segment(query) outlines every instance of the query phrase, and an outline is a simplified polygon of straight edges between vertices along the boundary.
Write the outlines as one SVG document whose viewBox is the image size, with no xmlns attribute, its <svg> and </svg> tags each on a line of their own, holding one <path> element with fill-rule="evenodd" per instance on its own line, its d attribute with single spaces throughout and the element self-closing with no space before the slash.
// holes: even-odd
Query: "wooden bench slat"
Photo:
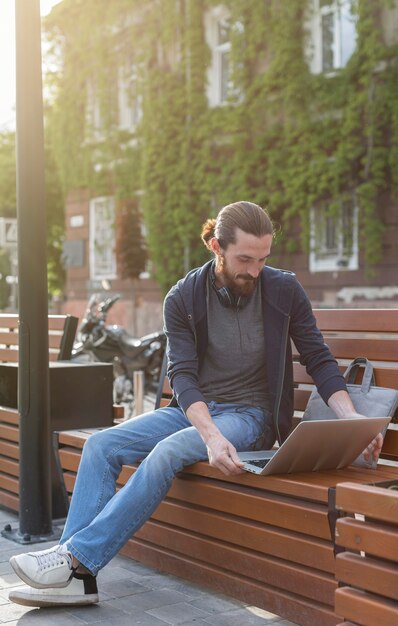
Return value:
<svg viewBox="0 0 398 626">
<path fill-rule="evenodd" d="M 19 353 L 18 349 L 6 348 L 0 348 L 0 362 L 4 362 L 17 363 L 18 361 L 18 357 Z"/>
<path fill-rule="evenodd" d="M 59 434 L 59 443 L 63 445 L 67 445 L 74 446 L 81 450 L 86 440 L 95 429 L 85 429 L 87 430 L 61 431 Z"/>
<path fill-rule="evenodd" d="M 0 491 L 0 506 L 4 507 L 13 511 L 18 511 L 19 505 L 19 497 L 14 494 L 4 491 Z"/>
<path fill-rule="evenodd" d="M 327 503 L 329 488 L 334 487 L 341 482 L 356 481 L 360 484 L 364 482 L 372 483 L 389 479 L 396 475 L 394 468 L 383 467 L 379 466 L 376 470 L 357 468 L 349 468 L 342 470 L 292 474 L 290 475 L 256 476 L 245 474 L 238 476 L 222 476 L 223 481 L 249 486 L 295 497 L 307 499 L 311 501 Z M 184 473 L 204 476 L 220 481 L 220 472 L 204 462 L 200 462 L 184 469 Z"/>
<path fill-rule="evenodd" d="M 398 570 L 395 565 L 372 558 L 350 553 L 341 553 L 336 556 L 336 576 L 337 580 L 342 581 L 346 584 L 386 597 L 393 600 L 398 600 Z"/>
<path fill-rule="evenodd" d="M 396 369 L 379 365 L 377 361 L 373 360 L 372 362 L 376 383 L 378 386 L 396 389 L 397 387 L 397 373 Z M 296 384 L 309 385 L 314 388 L 313 379 L 307 373 L 305 367 L 295 360 L 293 366 L 293 370 L 294 380 Z M 339 365 L 339 370 L 343 375 L 346 370 L 348 365 Z M 360 378 L 357 382 L 358 385 Z"/>
<path fill-rule="evenodd" d="M 325 539 L 330 539 L 330 531 L 325 508 L 313 502 L 308 502 L 304 507 L 298 500 L 284 496 L 278 496 L 264 492 L 249 491 L 240 489 L 238 485 L 220 485 L 216 482 L 204 481 L 199 480 L 193 476 L 184 478 L 182 474 L 180 479 L 174 481 L 169 491 L 168 496 L 181 501 L 225 513 L 244 517 L 253 521 L 276 526 L 287 529 L 293 529 L 298 532 L 307 533 Z M 127 466 L 125 470 L 125 477 L 135 472 L 135 467 Z"/>
<path fill-rule="evenodd" d="M 218 566 L 222 563 L 227 563 L 229 571 L 248 578 L 252 577 L 254 571 L 260 582 L 281 588 L 293 593 L 306 596 L 313 600 L 317 599 L 325 604 L 333 606 L 334 602 L 334 592 L 337 587 L 336 582 L 332 576 L 315 570 L 248 550 L 236 545 L 221 543 L 200 535 L 178 529 L 154 522 L 147 522 L 134 537 L 173 551 L 182 552 L 189 557 L 206 563 L 210 565 Z"/>
<path fill-rule="evenodd" d="M 309 535 L 305 535 L 273 526 L 264 525 L 248 520 L 241 520 L 229 515 L 218 512 L 204 510 L 167 499 L 155 511 L 152 518 L 157 521 L 212 537 L 222 541 L 243 546 L 271 556 L 275 556 L 326 572 L 332 573 L 334 569 L 333 549 L 327 541 L 316 538 L 311 539 Z"/>
<path fill-rule="evenodd" d="M 3 347 L 13 346 L 18 346 L 19 338 L 18 333 L 14 332 L 8 332 L 4 331 L 0 331 L 0 353 Z M 61 345 L 62 337 L 62 333 L 57 331 L 56 333 L 49 331 L 48 338 L 48 344 L 50 348 L 57 348 Z"/>
<path fill-rule="evenodd" d="M 0 406 L 0 421 L 5 423 L 18 425 L 19 423 L 19 415 L 17 410 Z"/>
<path fill-rule="evenodd" d="M 336 359 L 354 359 L 353 355 L 361 356 L 365 355 L 369 360 L 384 361 L 389 361 L 396 362 L 398 351 L 398 341 L 391 339 L 361 338 L 329 337 L 325 337 L 325 341 Z M 298 352 L 294 347 L 293 356 L 298 358 Z"/>
<path fill-rule="evenodd" d="M 389 458 L 393 460 L 398 460 L 398 430 L 396 429 L 389 428 L 386 433 L 383 445 L 382 454 L 382 458 Z"/>
<path fill-rule="evenodd" d="M 336 544 L 351 550 L 363 551 L 368 554 L 377 556 L 380 558 L 398 561 L 398 530 L 383 524 L 379 524 L 367 521 L 365 525 L 361 520 L 345 517 L 337 520 L 336 527 Z"/>
<path fill-rule="evenodd" d="M 1 440 L 0 446 L 1 454 L 7 457 L 19 460 L 19 445 L 15 443 L 8 442 L 3 440 L 2 442 Z"/>
<path fill-rule="evenodd" d="M 15 442 L 19 443 L 19 429 L 17 426 L 5 424 L 0 422 L 0 439 L 5 439 L 8 441 Z"/>
<path fill-rule="evenodd" d="M 63 470 L 71 471 L 76 473 L 78 469 L 80 462 L 81 456 L 80 452 L 75 449 L 71 448 L 65 446 L 65 447 L 59 449 L 58 455 L 62 466 Z"/>
<path fill-rule="evenodd" d="M 13 330 L 18 329 L 19 322 L 19 318 L 18 314 L 1 314 L 0 317 L 0 328 L 3 329 L 8 329 Z"/>
<path fill-rule="evenodd" d="M 264 493 L 260 494 L 248 493 L 247 489 L 241 490 L 211 482 L 203 482 L 187 480 L 178 480 L 173 483 L 168 495 L 173 498 L 187 503 L 205 506 L 214 510 L 239 516 L 243 515 L 247 518 L 258 522 L 296 531 L 326 539 L 330 539 L 330 531 L 325 509 L 314 503 L 309 502 L 304 506 L 297 500 L 284 496 L 278 497 L 274 495 Z"/>
<path fill-rule="evenodd" d="M 19 464 L 17 461 L 3 457 L 0 457 L 0 472 L 14 476 L 18 477 L 19 475 Z"/>
<path fill-rule="evenodd" d="M 311 376 L 307 372 L 305 366 L 301 365 L 298 361 L 293 361 L 293 375 L 295 384 L 306 384 L 310 385 L 314 388 L 314 382 Z M 341 373 L 344 373 L 347 368 L 347 365 L 339 365 L 339 369 Z"/>
<path fill-rule="evenodd" d="M 3 346 L 18 346 L 19 338 L 18 332 L 0 331 L 0 345 Z"/>
<path fill-rule="evenodd" d="M 0 490 L 4 490 L 11 493 L 18 494 L 19 492 L 19 482 L 16 478 L 0 472 Z"/>
<path fill-rule="evenodd" d="M 347 331 L 397 333 L 398 325 L 398 309 L 315 309 L 314 314 L 317 321 L 317 325 L 324 331 L 330 331 L 343 332 Z"/>
<path fill-rule="evenodd" d="M 67 471 L 64 470 L 63 475 L 65 487 L 67 492 L 71 494 L 73 491 L 76 479 L 76 475 Z"/>
<path fill-rule="evenodd" d="M 398 622 L 398 607 L 397 603 L 369 593 L 354 589 L 343 587 L 335 591 L 335 608 L 336 614 L 345 618 L 353 621 L 362 626 L 396 626 Z"/>
<path fill-rule="evenodd" d="M 17 330 L 19 325 L 19 314 L 0 314 L 0 329 L 4 329 Z M 66 315 L 48 314 L 48 322 L 49 330 L 58 331 L 62 331 L 64 330 Z"/>
<path fill-rule="evenodd" d="M 396 524 L 398 519 L 398 491 L 383 489 L 367 485 L 359 485 L 346 483 L 339 486 L 336 497 L 336 504 L 337 508 L 346 512 L 362 514 L 373 518 L 379 520 Z M 368 497 L 372 494 L 372 498 Z"/>
</svg>

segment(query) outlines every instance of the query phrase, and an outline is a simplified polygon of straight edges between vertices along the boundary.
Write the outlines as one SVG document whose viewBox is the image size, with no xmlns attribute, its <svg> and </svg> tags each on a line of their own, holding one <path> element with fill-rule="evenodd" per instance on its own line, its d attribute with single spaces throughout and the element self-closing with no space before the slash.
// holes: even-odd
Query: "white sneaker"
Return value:
<svg viewBox="0 0 398 626">
<path fill-rule="evenodd" d="M 17 575 L 29 586 L 40 589 L 47 588 L 59 588 L 66 587 L 71 579 L 74 571 L 72 567 L 72 556 L 63 545 L 58 545 L 43 551 L 24 553 L 10 558 L 10 563 Z"/>
<path fill-rule="evenodd" d="M 9 596 L 9 600 L 15 603 L 32 607 L 72 606 L 78 606 L 94 604 L 99 602 L 98 590 L 95 577 L 91 575 L 81 575 L 75 573 L 67 586 L 62 588 L 53 588 L 39 589 L 28 586 L 22 586 L 10 591 Z"/>
</svg>

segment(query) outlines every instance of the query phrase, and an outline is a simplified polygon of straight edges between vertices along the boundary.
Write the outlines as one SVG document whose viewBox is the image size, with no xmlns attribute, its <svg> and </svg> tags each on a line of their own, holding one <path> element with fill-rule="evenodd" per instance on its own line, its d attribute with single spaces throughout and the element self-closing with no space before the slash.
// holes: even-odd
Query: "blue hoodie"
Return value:
<svg viewBox="0 0 398 626">
<path fill-rule="evenodd" d="M 275 434 L 280 444 L 284 441 L 291 428 L 294 408 L 293 385 L 292 339 L 300 355 L 300 361 L 314 381 L 325 403 L 334 392 L 346 389 L 345 379 L 340 373 L 336 362 L 317 327 L 308 297 L 293 273 L 265 266 L 260 275 L 262 296 L 265 348 L 268 383 L 271 396 Z M 170 290 L 165 299 L 164 306 L 165 332 L 168 340 L 167 345 L 168 375 L 174 396 L 171 404 L 180 406 L 184 412 L 196 401 L 206 402 L 198 384 L 198 373 L 202 365 L 207 347 L 207 331 L 208 323 L 206 303 L 206 287 L 208 273 L 213 260 L 191 271 Z"/>
</svg>

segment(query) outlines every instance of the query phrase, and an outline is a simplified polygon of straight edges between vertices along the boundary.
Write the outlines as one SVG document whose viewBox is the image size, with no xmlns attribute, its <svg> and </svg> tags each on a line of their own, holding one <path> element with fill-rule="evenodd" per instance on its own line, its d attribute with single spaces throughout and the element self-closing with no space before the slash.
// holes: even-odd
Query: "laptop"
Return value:
<svg viewBox="0 0 398 626">
<path fill-rule="evenodd" d="M 300 422 L 280 447 L 276 449 L 251 452 L 238 452 L 239 459 L 246 464 L 242 468 L 249 472 L 264 475 L 304 472 L 345 468 L 353 462 L 369 444 L 388 424 L 391 418 L 387 417 L 367 418 L 350 418 L 330 420 L 313 420 Z"/>
</svg>

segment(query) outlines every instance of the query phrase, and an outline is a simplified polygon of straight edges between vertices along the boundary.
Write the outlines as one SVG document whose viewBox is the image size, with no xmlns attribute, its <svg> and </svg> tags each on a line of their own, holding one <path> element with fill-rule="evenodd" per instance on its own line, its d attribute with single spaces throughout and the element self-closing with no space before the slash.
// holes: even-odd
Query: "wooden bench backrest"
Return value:
<svg viewBox="0 0 398 626">
<path fill-rule="evenodd" d="M 398 622 L 398 493 L 398 481 L 393 479 L 389 488 L 388 483 L 384 486 L 360 485 L 356 483 L 341 483 L 336 488 L 336 507 L 344 516 L 337 520 L 336 529 L 336 543 L 345 550 L 337 553 L 335 575 L 340 584 L 335 593 L 335 604 L 336 614 L 354 621 L 357 625 L 380 624 L 387 626 L 395 626 Z"/>
<path fill-rule="evenodd" d="M 398 389 L 398 309 L 315 309 L 314 312 L 318 326 L 324 336 L 325 340 L 339 364 L 340 371 L 344 372 L 350 361 L 357 357 L 366 357 L 373 363 L 376 382 L 378 386 Z M 300 418 L 305 408 L 314 385 L 312 379 L 307 373 L 304 366 L 299 363 L 299 355 L 292 342 L 295 389 L 294 394 L 294 402 L 296 421 Z M 393 460 L 398 460 L 398 426 L 394 425 L 389 428 L 383 449 L 383 457 Z M 168 404 L 172 396 L 172 392 L 166 374 L 166 356 L 162 369 L 156 405 L 157 409 Z M 392 421 L 398 424 L 398 408 Z"/>
<path fill-rule="evenodd" d="M 326 342 L 339 364 L 340 370 L 344 372 L 349 362 L 358 357 L 366 357 L 373 363 L 376 382 L 378 386 L 398 389 L 398 309 L 349 309 L 326 310 L 320 309 L 314 311 L 318 326 L 322 332 Z M 294 379 L 298 387 L 295 393 L 295 409 L 300 412 L 305 409 L 311 390 L 307 385 L 313 385 L 312 380 L 298 361 L 298 353 L 293 343 Z M 398 410 L 394 419 L 398 421 Z"/>
<path fill-rule="evenodd" d="M 78 322 L 78 318 L 70 315 L 48 315 L 49 335 L 49 360 L 68 360 L 70 359 Z M 18 348 L 18 322 L 19 318 L 17 314 L 0 314 L 0 362 L 4 363 L 9 362 L 18 362 L 19 349 Z"/>
<path fill-rule="evenodd" d="M 381 387 L 398 389 L 398 309 L 320 309 L 314 311 L 318 326 L 322 332 L 325 340 L 339 364 L 340 369 L 343 373 L 350 361 L 357 357 L 366 357 L 373 363 L 376 384 Z M 295 390 L 295 409 L 299 418 L 305 408 L 313 386 L 312 380 L 298 361 L 298 354 L 293 343 L 294 379 L 297 386 Z M 398 461 L 398 408 L 393 418 L 384 442 L 382 457 L 389 460 Z M 357 384 L 362 380 L 359 376 Z"/>
</svg>

